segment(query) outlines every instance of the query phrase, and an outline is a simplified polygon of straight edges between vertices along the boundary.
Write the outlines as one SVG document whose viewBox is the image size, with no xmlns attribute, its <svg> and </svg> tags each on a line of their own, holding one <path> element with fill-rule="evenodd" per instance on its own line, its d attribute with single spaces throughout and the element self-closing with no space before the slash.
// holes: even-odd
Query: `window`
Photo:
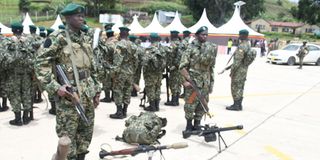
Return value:
<svg viewBox="0 0 320 160">
<path fill-rule="evenodd" d="M 272 27 L 272 31 L 274 32 L 278 32 L 278 27 Z"/>
<path fill-rule="evenodd" d="M 282 28 L 282 32 L 289 32 L 290 30 L 291 29 L 287 27 L 283 27 L 285 28 Z"/>
<path fill-rule="evenodd" d="M 314 29 L 312 28 L 306 28 L 305 31 L 307 33 L 313 33 L 314 31 Z"/>
<path fill-rule="evenodd" d="M 297 45 L 289 45 L 284 48 L 283 49 L 283 50 L 294 51 L 299 50 L 297 49 L 301 47 Z"/>
<path fill-rule="evenodd" d="M 258 29 L 260 28 L 260 30 L 265 30 L 265 25 L 258 24 L 257 23 L 255 28 Z"/>
<path fill-rule="evenodd" d="M 313 51 L 320 50 L 319 48 L 315 46 L 309 45 L 308 47 L 309 51 Z"/>
</svg>

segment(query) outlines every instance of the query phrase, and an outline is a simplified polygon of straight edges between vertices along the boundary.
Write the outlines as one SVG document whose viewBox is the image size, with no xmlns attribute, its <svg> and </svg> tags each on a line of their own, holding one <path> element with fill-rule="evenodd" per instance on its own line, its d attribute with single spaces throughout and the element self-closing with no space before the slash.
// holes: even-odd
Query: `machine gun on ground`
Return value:
<svg viewBox="0 0 320 160">
<path fill-rule="evenodd" d="M 132 148 L 125 149 L 116 151 L 111 151 L 109 152 L 103 149 L 99 152 L 99 157 L 102 159 L 107 156 L 125 155 L 129 155 L 134 156 L 140 153 L 144 153 L 152 151 L 160 151 L 166 149 L 178 149 L 188 147 L 188 144 L 186 143 L 175 143 L 171 145 L 154 146 L 152 145 L 140 145 L 136 147 Z M 152 159 L 152 157 L 150 158 L 149 156 L 149 159 Z"/>
<path fill-rule="evenodd" d="M 80 102 L 80 99 L 78 95 L 74 90 L 72 87 L 67 87 L 66 89 L 70 94 L 69 98 L 71 98 L 73 103 L 74 103 L 77 111 L 81 119 L 88 125 L 90 124 L 88 119 L 87 118 L 85 114 L 85 112 L 84 108 Z M 63 85 L 71 86 L 71 83 L 69 81 L 65 73 L 60 65 L 56 65 L 56 70 L 58 79 L 60 84 Z"/>
<path fill-rule="evenodd" d="M 216 141 L 217 139 L 217 137 L 216 132 L 218 135 L 219 149 L 219 153 L 221 152 L 221 148 L 220 139 L 222 140 L 225 146 L 226 149 L 227 147 L 227 146 L 225 142 L 220 133 L 220 132 L 234 130 L 238 130 L 243 129 L 243 125 L 239 125 L 230 127 L 220 128 L 216 126 L 212 126 L 206 125 L 205 126 L 201 126 L 201 128 L 200 130 L 196 130 L 188 131 L 187 130 L 182 132 L 183 136 L 183 138 L 187 138 L 191 136 L 192 135 L 204 136 L 205 141 L 208 142 Z"/>
</svg>

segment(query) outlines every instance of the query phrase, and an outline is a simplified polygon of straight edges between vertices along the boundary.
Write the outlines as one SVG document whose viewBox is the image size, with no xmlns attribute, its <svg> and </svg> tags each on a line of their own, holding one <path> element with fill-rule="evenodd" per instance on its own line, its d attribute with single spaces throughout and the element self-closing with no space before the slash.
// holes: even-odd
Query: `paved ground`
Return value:
<svg viewBox="0 0 320 160">
<path fill-rule="evenodd" d="M 165 96 L 165 87 L 163 86 L 162 100 L 159 115 L 168 119 L 168 124 L 165 128 L 168 133 L 159 141 L 163 144 L 170 144 L 178 142 L 188 142 L 189 148 L 174 150 L 164 150 L 163 154 L 166 160 L 205 160 L 210 159 L 223 160 L 317 160 L 320 156 L 320 151 L 317 146 L 320 142 L 320 122 L 319 118 L 320 108 L 318 103 L 320 96 L 320 67 L 311 65 L 305 66 L 303 70 L 298 70 L 297 66 L 273 65 L 266 63 L 264 58 L 257 58 L 250 68 L 245 89 L 244 108 L 242 112 L 225 111 L 225 107 L 232 103 L 230 88 L 230 80 L 228 72 L 222 75 L 216 75 L 214 91 L 210 96 L 210 108 L 214 115 L 213 119 L 206 118 L 201 124 L 216 124 L 221 127 L 226 127 L 240 124 L 244 126 L 244 130 L 223 132 L 221 134 L 229 147 L 218 154 L 218 141 L 206 143 L 203 137 L 192 136 L 188 139 L 183 139 L 181 133 L 185 126 L 183 103 L 181 98 L 179 107 L 172 107 L 164 106 Z M 0 113 L 0 160 L 49 160 L 56 149 L 58 139 L 55 133 L 55 117 L 48 114 L 47 105 L 44 101 L 35 109 L 35 120 L 26 126 L 18 127 L 10 126 L 8 121 L 14 117 L 11 111 Z M 114 140 L 115 135 L 121 135 L 124 128 L 124 120 L 111 120 L 108 115 L 115 112 L 115 104 L 102 103 L 96 110 L 95 126 L 93 139 L 86 160 L 99 160 L 98 154 L 100 150 L 100 145 L 104 143 L 111 145 L 113 150 L 134 147 Z M 129 116 L 139 114 L 142 110 L 139 106 L 141 96 L 133 99 L 129 109 Z M 217 59 L 216 72 L 221 70 L 230 57 L 225 55 L 219 55 Z M 118 157 L 114 159 L 148 159 L 148 154 L 140 154 L 134 157 Z M 157 151 L 152 159 L 159 160 L 161 155 Z"/>
</svg>

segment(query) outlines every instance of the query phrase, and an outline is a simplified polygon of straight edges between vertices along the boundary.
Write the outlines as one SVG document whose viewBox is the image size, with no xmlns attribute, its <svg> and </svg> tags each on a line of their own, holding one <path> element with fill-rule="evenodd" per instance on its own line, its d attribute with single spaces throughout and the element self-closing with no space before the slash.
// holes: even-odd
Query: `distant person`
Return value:
<svg viewBox="0 0 320 160">
<path fill-rule="evenodd" d="M 297 54 L 297 55 L 299 58 L 299 65 L 298 69 L 302 69 L 303 64 L 303 60 L 305 56 L 309 53 L 309 51 L 306 44 L 308 43 L 305 41 L 304 41 L 302 46 L 300 48 Z"/>
<path fill-rule="evenodd" d="M 266 49 L 265 46 L 265 40 L 263 39 L 261 40 L 260 41 L 260 56 L 263 57 L 265 56 Z"/>
<path fill-rule="evenodd" d="M 228 56 L 231 51 L 231 47 L 232 49 L 233 42 L 231 38 L 230 37 L 227 43 L 228 51 L 227 49 L 227 54 Z"/>
</svg>

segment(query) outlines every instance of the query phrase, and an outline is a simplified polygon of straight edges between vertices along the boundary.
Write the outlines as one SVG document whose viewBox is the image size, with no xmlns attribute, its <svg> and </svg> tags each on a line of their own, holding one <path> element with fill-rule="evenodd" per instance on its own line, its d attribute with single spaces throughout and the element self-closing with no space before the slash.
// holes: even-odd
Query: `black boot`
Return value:
<svg viewBox="0 0 320 160">
<path fill-rule="evenodd" d="M 156 103 L 155 105 L 156 101 L 154 100 L 149 102 L 150 106 L 149 106 L 143 109 L 146 111 L 148 111 L 155 112 L 156 110 L 156 105 L 155 107 Z"/>
<path fill-rule="evenodd" d="M 127 112 L 128 104 L 124 104 L 122 111 L 123 113 L 123 117 L 126 118 L 127 116 Z"/>
<path fill-rule="evenodd" d="M 170 106 L 178 106 L 179 104 L 179 94 L 175 95 L 172 95 L 171 101 L 165 103 L 165 105 Z"/>
<path fill-rule="evenodd" d="M 20 111 L 18 112 L 14 112 L 15 116 L 15 119 L 9 121 L 9 124 L 17 126 L 22 126 L 23 122 L 22 124 L 21 117 L 21 112 Z"/>
<path fill-rule="evenodd" d="M 225 108 L 228 110 L 237 111 L 241 111 L 242 109 L 242 104 L 241 106 L 242 101 L 242 97 L 240 100 L 234 100 L 234 104 L 228 107 Z"/>
<path fill-rule="evenodd" d="M 37 99 L 39 103 L 43 101 L 40 89 L 38 87 L 37 92 Z"/>
<path fill-rule="evenodd" d="M 0 112 L 3 112 L 8 110 L 9 108 L 7 105 L 7 98 L 2 98 L 2 107 L 0 104 Z"/>
<path fill-rule="evenodd" d="M 82 153 L 84 154 L 78 154 L 77 156 L 77 160 L 85 160 L 85 157 L 86 153 Z"/>
<path fill-rule="evenodd" d="M 159 111 L 159 108 L 160 100 L 155 100 L 155 105 L 156 111 Z"/>
<path fill-rule="evenodd" d="M 31 120 L 29 116 L 29 113 L 31 112 L 27 111 L 23 111 L 23 115 L 22 120 L 23 118 L 23 124 L 27 125 Z"/>
<path fill-rule="evenodd" d="M 123 114 L 122 106 L 120 104 L 119 106 L 118 104 L 116 113 L 110 115 L 109 117 L 115 119 L 121 119 L 125 118 Z"/>
<path fill-rule="evenodd" d="M 110 90 L 106 90 L 108 91 L 105 91 L 105 98 L 101 99 L 100 102 L 104 102 L 109 103 L 112 101 L 110 95 Z"/>
<path fill-rule="evenodd" d="M 137 92 L 133 87 L 131 94 L 132 97 L 137 97 L 138 96 Z"/>
<path fill-rule="evenodd" d="M 199 120 L 194 120 L 194 123 L 193 130 L 201 130 L 201 126 L 200 125 L 201 121 Z"/>
<path fill-rule="evenodd" d="M 50 101 L 51 107 L 49 110 L 49 114 L 56 115 L 56 108 L 55 101 Z"/>
<path fill-rule="evenodd" d="M 187 122 L 185 131 L 183 131 L 183 138 L 187 138 L 191 136 L 192 135 L 186 132 L 191 132 L 193 129 L 192 120 L 187 120 L 189 119 L 186 120 Z"/>
</svg>

